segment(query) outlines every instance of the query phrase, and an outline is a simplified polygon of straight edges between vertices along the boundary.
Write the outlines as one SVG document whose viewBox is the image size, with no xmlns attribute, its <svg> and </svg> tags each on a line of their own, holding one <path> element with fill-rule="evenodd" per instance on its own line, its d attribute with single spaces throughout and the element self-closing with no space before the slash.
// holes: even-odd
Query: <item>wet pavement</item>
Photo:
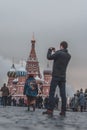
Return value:
<svg viewBox="0 0 87 130">
<path fill-rule="evenodd" d="M 87 130 L 87 112 L 68 112 L 66 113 L 66 117 L 63 117 L 59 116 L 59 111 L 55 110 L 54 113 L 53 117 L 50 117 L 46 115 L 42 115 L 43 109 L 36 109 L 36 111 L 35 112 L 29 111 L 31 112 L 28 112 L 26 107 L 8 107 L 8 106 L 5 108 L 4 109 L 1 105 L 0 108 L 0 130 Z"/>
</svg>

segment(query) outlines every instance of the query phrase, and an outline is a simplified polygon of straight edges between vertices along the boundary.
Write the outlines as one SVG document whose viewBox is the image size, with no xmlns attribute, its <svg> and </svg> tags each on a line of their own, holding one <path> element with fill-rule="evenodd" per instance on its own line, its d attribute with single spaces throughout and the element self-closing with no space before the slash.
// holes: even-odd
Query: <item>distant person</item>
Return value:
<svg viewBox="0 0 87 130">
<path fill-rule="evenodd" d="M 84 96 L 85 96 L 85 100 L 84 111 L 86 111 L 87 107 L 87 89 L 85 89 Z"/>
<path fill-rule="evenodd" d="M 81 88 L 79 98 L 78 99 L 80 107 L 80 111 L 83 112 L 84 110 L 86 100 L 83 92 L 83 88 L 82 90 Z"/>
<path fill-rule="evenodd" d="M 54 61 L 53 64 L 52 78 L 50 86 L 49 97 L 49 103 L 47 111 L 44 111 L 43 114 L 53 115 L 53 111 L 55 106 L 55 92 L 57 85 L 59 86 L 61 99 L 62 104 L 61 105 L 61 110 L 60 115 L 61 115 L 65 116 L 66 112 L 66 84 L 65 86 L 66 80 L 66 72 L 67 66 L 70 60 L 71 56 L 68 52 L 67 47 L 68 49 L 68 43 L 65 41 L 64 41 L 60 43 L 60 50 L 55 51 L 55 48 L 52 47 L 48 49 L 47 58 L 48 60 L 52 60 Z"/>
<path fill-rule="evenodd" d="M 38 89 L 35 78 L 34 79 L 33 75 L 29 75 L 27 79 L 26 80 L 24 88 L 24 95 L 28 96 L 27 97 L 28 108 L 28 112 L 30 110 L 30 106 L 32 106 L 33 110 L 34 111 L 35 111 L 36 99 L 36 97 L 38 93 Z"/>
<path fill-rule="evenodd" d="M 77 94 L 74 94 L 74 96 L 71 101 L 71 109 L 74 111 L 72 112 L 78 111 L 79 102 L 78 101 L 79 98 Z"/>
<path fill-rule="evenodd" d="M 7 86 L 6 87 L 6 83 L 4 83 L 2 89 L 1 87 L 2 94 L 2 98 L 3 106 L 7 106 L 7 102 L 9 93 L 9 90 Z"/>
</svg>

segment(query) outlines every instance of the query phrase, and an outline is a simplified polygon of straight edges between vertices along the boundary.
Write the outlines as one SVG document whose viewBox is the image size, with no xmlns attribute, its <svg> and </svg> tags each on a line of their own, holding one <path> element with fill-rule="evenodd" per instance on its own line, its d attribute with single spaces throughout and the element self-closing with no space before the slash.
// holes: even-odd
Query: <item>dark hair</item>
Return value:
<svg viewBox="0 0 87 130">
<path fill-rule="evenodd" d="M 6 83 L 4 83 L 3 86 L 6 86 Z"/>
<path fill-rule="evenodd" d="M 60 46 L 61 46 L 65 49 L 69 48 L 68 47 L 68 43 L 66 41 L 62 41 L 60 44 Z"/>
<path fill-rule="evenodd" d="M 28 78 L 33 77 L 35 76 L 32 74 L 30 74 L 29 73 Z"/>
</svg>

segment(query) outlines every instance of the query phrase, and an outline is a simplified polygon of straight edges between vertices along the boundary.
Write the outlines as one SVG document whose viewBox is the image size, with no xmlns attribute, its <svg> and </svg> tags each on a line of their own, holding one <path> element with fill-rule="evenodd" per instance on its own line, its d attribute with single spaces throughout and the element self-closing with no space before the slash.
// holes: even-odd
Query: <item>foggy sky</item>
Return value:
<svg viewBox="0 0 87 130">
<path fill-rule="evenodd" d="M 14 57 L 14 63 L 18 65 L 20 61 L 21 60 L 22 60 L 26 61 L 30 52 L 31 45 L 31 41 L 33 33 L 34 32 L 36 43 L 36 51 L 38 59 L 40 66 L 40 70 L 42 71 L 46 68 L 47 58 L 46 60 L 47 49 L 52 46 L 56 48 L 57 49 L 59 49 L 59 43 L 64 40 L 68 42 L 69 44 L 69 52 L 71 53 L 72 57 L 69 66 L 67 70 L 67 82 L 68 84 L 76 89 L 85 88 L 87 88 L 87 68 L 86 70 L 87 64 L 87 12 L 87 0 L 0 0 L 0 85 L 2 85 L 7 79 L 6 73 L 10 68 L 12 64 L 12 60 Z"/>
</svg>

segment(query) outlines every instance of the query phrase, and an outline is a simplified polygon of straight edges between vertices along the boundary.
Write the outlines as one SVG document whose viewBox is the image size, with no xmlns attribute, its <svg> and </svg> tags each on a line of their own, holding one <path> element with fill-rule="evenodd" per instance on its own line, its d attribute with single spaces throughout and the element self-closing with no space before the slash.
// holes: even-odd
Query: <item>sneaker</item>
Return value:
<svg viewBox="0 0 87 130">
<path fill-rule="evenodd" d="M 45 111 L 41 114 L 45 115 L 43 114 L 52 115 L 53 115 L 53 111 L 51 110 L 46 110 L 48 111 Z"/>
<path fill-rule="evenodd" d="M 64 112 L 60 112 L 61 117 L 62 116 L 65 116 L 67 114 Z"/>
</svg>

